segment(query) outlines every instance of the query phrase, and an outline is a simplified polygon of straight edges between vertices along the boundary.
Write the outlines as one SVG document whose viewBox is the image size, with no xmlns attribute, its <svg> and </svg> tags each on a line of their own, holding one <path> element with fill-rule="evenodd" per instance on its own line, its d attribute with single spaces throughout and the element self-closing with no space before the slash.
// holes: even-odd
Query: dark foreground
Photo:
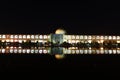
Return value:
<svg viewBox="0 0 120 80">
<path fill-rule="evenodd" d="M 64 59 L 60 60 L 54 59 L 56 58 L 52 55 L 48 55 L 44 54 L 46 55 L 36 54 L 0 54 L 0 71 L 2 72 L 6 71 L 10 71 L 13 72 L 13 71 L 17 72 L 21 71 L 19 72 L 28 72 L 37 71 L 41 73 L 42 72 L 47 72 L 45 73 L 49 72 L 49 73 L 53 72 L 53 70 L 60 72 L 64 71 L 69 72 L 73 71 L 82 72 L 102 72 L 102 74 L 105 72 L 109 73 L 111 71 L 115 72 L 116 71 L 120 72 L 120 55 L 66 55 L 66 57 Z"/>
</svg>

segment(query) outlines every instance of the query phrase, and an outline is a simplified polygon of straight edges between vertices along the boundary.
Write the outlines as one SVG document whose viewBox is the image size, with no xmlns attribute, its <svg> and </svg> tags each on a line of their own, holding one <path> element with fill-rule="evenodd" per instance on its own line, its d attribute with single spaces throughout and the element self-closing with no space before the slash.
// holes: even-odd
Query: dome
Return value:
<svg viewBox="0 0 120 80">
<path fill-rule="evenodd" d="M 63 29 L 57 29 L 55 32 L 55 34 L 66 34 L 66 31 Z"/>
</svg>

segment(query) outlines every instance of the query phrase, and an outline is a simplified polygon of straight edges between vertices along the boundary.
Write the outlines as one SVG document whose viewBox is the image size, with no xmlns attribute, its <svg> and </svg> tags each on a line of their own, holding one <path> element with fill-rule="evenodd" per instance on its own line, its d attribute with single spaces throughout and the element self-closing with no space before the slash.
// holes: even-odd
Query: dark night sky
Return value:
<svg viewBox="0 0 120 80">
<path fill-rule="evenodd" d="M 118 34 L 120 33 L 118 30 L 120 25 L 119 20 L 120 22 L 119 18 L 120 18 L 118 6 L 116 3 L 110 2 L 104 2 L 90 1 L 76 2 L 76 3 L 71 1 L 67 2 L 63 1 L 57 1 L 54 3 L 53 3 L 54 1 L 49 1 L 44 2 L 36 1 L 30 1 L 32 0 L 24 2 L 14 1 L 8 1 L 4 2 L 1 6 L 0 15 L 0 33 L 31 33 L 48 34 L 55 31 L 57 28 L 62 27 L 67 30 L 68 33 L 71 34 Z"/>
</svg>

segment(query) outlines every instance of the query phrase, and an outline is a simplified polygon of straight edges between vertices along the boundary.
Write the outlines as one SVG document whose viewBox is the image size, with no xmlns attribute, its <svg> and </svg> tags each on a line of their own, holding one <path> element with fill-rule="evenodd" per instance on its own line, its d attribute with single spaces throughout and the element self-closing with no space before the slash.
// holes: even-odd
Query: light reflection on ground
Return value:
<svg viewBox="0 0 120 80">
<path fill-rule="evenodd" d="M 80 49 L 82 48 L 72 47 L 68 48 L 58 47 L 52 47 L 54 48 L 48 47 L 44 47 L 34 48 L 28 49 L 24 49 L 20 47 L 21 48 L 17 47 L 19 48 L 15 47 L 12 47 L 8 48 L 4 48 L 6 49 L 2 48 L 0 49 L 0 53 L 22 53 L 20 54 L 24 53 L 28 53 L 27 54 L 31 53 L 32 55 L 32 53 L 39 54 L 120 54 L 120 49 L 119 48 L 115 49 L 104 49 L 102 48 L 98 49 L 84 48 Z"/>
</svg>

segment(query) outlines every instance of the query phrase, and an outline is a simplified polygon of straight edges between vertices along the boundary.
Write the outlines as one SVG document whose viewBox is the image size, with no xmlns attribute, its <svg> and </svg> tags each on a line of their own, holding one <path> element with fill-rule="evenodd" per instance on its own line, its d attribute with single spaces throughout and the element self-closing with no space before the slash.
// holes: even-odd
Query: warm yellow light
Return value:
<svg viewBox="0 0 120 80">
<path fill-rule="evenodd" d="M 102 50 L 103 50 L 103 47 L 99 48 Z"/>
<path fill-rule="evenodd" d="M 13 40 L 10 40 L 10 42 L 13 42 Z"/>
<path fill-rule="evenodd" d="M 57 54 L 56 53 L 55 58 L 60 60 L 61 59 L 65 58 L 65 55 L 63 54 Z"/>
<path fill-rule="evenodd" d="M 30 39 L 30 35 L 27 35 L 27 39 Z"/>
<path fill-rule="evenodd" d="M 113 39 L 116 39 L 116 36 L 113 36 Z"/>
<path fill-rule="evenodd" d="M 19 40 L 14 40 L 16 42 Z"/>
<path fill-rule="evenodd" d="M 101 43 L 103 43 L 103 40 L 100 40 Z"/>
<path fill-rule="evenodd" d="M 120 41 L 117 41 L 117 43 L 120 43 Z"/>
<path fill-rule="evenodd" d="M 89 43 L 91 43 L 91 40 L 88 40 Z"/>
<path fill-rule="evenodd" d="M 9 47 L 12 48 L 14 47 Z"/>
<path fill-rule="evenodd" d="M 7 39 L 6 42 L 9 42 L 9 39 Z"/>
<path fill-rule="evenodd" d="M 76 40 L 76 43 L 80 42 L 78 41 L 80 40 Z"/>
<path fill-rule="evenodd" d="M 31 38 L 34 39 L 34 35 L 31 35 Z"/>
<path fill-rule="evenodd" d="M 66 34 L 66 31 L 62 29 L 57 29 L 55 32 L 55 34 Z"/>
<path fill-rule="evenodd" d="M 5 40 L 2 40 L 2 42 L 5 42 Z"/>
<path fill-rule="evenodd" d="M 6 48 L 9 49 L 8 45 Z"/>
</svg>

